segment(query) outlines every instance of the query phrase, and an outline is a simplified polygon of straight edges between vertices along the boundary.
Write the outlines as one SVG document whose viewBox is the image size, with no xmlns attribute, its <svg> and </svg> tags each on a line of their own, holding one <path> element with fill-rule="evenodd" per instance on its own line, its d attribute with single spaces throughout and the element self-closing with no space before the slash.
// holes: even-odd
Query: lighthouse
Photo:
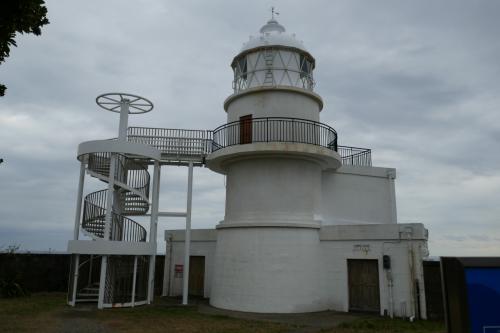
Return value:
<svg viewBox="0 0 500 333">
<path fill-rule="evenodd" d="M 68 303 L 96 302 L 99 308 L 151 304 L 155 294 L 156 231 L 159 218 L 185 218 L 185 229 L 165 231 L 166 250 L 161 290 L 163 296 L 182 296 L 182 304 L 189 304 L 189 296 L 209 298 L 211 306 L 230 310 L 265 313 L 294 313 L 330 310 L 368 312 L 391 316 L 427 318 L 423 262 L 427 255 L 428 232 L 422 223 L 399 223 L 396 208 L 396 168 L 372 166 L 372 149 L 340 145 L 336 129 L 320 121 L 321 112 L 326 112 L 322 98 L 315 91 L 315 58 L 298 38 L 276 20 L 274 15 L 243 46 L 230 63 L 234 76 L 231 93 L 222 104 L 227 122 L 214 129 L 181 129 L 128 126 L 128 114 L 151 111 L 152 103 L 138 96 L 120 93 L 100 95 L 96 101 L 102 108 L 121 113 L 119 138 L 84 142 L 79 146 L 80 178 L 78 189 L 74 239 L 68 243 L 68 252 L 73 253 Z M 214 217 L 214 229 L 199 229 L 196 218 L 191 221 L 194 167 L 205 167 L 225 176 L 225 216 Z M 161 171 L 167 168 L 188 167 L 186 211 L 165 211 L 159 205 Z M 85 172 L 107 184 L 107 188 L 83 196 Z M 136 215 L 150 216 L 149 230 L 133 220 Z"/>
<path fill-rule="evenodd" d="M 215 307 L 242 311 L 279 313 L 317 311 L 323 309 L 317 288 L 321 266 L 319 259 L 319 230 L 321 226 L 321 185 L 322 171 L 329 169 L 334 170 L 341 166 L 341 158 L 337 151 L 337 133 L 333 128 L 319 122 L 323 104 L 321 97 L 314 90 L 314 77 L 315 59 L 298 39 L 273 17 L 261 28 L 258 36 L 250 38 L 230 64 L 234 72 L 233 93 L 223 102 L 228 122 L 214 130 L 213 149 L 206 162 L 209 168 L 226 176 L 226 199 L 224 220 L 217 225 L 217 241 L 212 292 L 210 302 Z"/>
</svg>

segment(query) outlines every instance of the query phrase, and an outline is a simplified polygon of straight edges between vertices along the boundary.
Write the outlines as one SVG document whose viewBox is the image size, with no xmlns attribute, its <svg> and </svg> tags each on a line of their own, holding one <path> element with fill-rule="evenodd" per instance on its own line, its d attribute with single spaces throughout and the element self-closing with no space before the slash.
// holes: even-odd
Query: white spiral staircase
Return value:
<svg viewBox="0 0 500 333">
<path fill-rule="evenodd" d="M 139 162 L 120 154 L 114 154 L 117 161 L 114 175 L 115 195 L 114 205 L 111 214 L 110 240 L 116 241 L 139 242 L 146 242 L 147 230 L 137 222 L 125 216 L 144 215 L 149 211 L 149 198 L 150 176 L 146 166 Z M 104 189 L 89 194 L 85 197 L 82 222 L 82 230 L 93 239 L 103 238 L 105 234 L 108 189 Z M 93 153 L 88 156 L 87 172 L 92 176 L 106 183 L 109 181 L 111 153 Z"/>
<path fill-rule="evenodd" d="M 152 103 L 146 99 L 134 95 L 119 93 L 99 95 L 96 100 L 97 104 L 106 110 L 121 113 L 118 139 L 90 141 L 80 144 L 78 151 L 78 159 L 81 163 L 79 191 L 74 240 L 69 242 L 68 249 L 73 254 L 71 274 L 72 278 L 68 300 L 69 304 L 74 305 L 78 302 L 97 301 L 99 307 L 128 306 L 143 304 L 151 300 L 154 274 L 154 256 L 156 252 L 156 232 L 157 200 L 152 200 L 150 235 L 142 225 L 129 217 L 146 215 L 150 209 L 150 187 L 151 177 L 148 171 L 148 165 L 154 164 L 155 171 L 159 169 L 160 150 L 141 143 L 127 141 L 128 114 L 149 112 L 153 107 Z M 107 188 L 90 193 L 83 197 L 83 186 L 85 173 L 107 184 Z M 158 177 L 153 184 L 153 192 L 158 195 Z M 79 241 L 79 232 L 91 239 Z"/>
</svg>

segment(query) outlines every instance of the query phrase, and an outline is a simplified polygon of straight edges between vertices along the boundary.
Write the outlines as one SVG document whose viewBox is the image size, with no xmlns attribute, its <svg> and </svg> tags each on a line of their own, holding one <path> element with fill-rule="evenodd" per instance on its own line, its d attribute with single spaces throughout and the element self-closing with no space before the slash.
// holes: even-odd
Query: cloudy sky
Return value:
<svg viewBox="0 0 500 333">
<path fill-rule="evenodd" d="M 76 157 L 77 145 L 83 141 L 117 136 L 118 116 L 97 108 L 94 99 L 100 93 L 120 91 L 142 95 L 155 102 L 154 112 L 130 117 L 130 125 L 172 128 L 212 129 L 225 122 L 222 102 L 231 92 L 232 73 L 229 64 L 249 35 L 256 33 L 269 17 L 269 8 L 274 4 L 280 13 L 279 20 L 289 31 L 296 33 L 316 59 L 316 90 L 326 102 L 321 121 L 336 127 L 341 144 L 372 148 L 374 165 L 394 167 L 398 169 L 397 192 L 399 222 L 422 222 L 430 230 L 430 255 L 500 255 L 500 19 L 500 1 L 387 1 L 178 1 L 47 1 L 50 24 L 43 28 L 42 36 L 21 36 L 7 61 L 0 66 L 0 81 L 8 86 L 7 95 L 0 99 L 0 157 L 6 160 L 0 167 L 0 247 L 17 244 L 26 250 L 65 250 L 67 241 L 72 235 L 79 167 Z M 196 168 L 193 207 L 193 228 L 213 227 L 223 216 L 224 178 L 206 169 Z M 185 203 L 187 169 L 169 166 L 162 173 L 160 210 L 183 210 Z M 183 228 L 183 220 L 163 218 L 160 224 L 159 237 L 164 229 Z M 105 188 L 102 183 L 90 180 L 85 185 L 85 192 Z"/>
</svg>

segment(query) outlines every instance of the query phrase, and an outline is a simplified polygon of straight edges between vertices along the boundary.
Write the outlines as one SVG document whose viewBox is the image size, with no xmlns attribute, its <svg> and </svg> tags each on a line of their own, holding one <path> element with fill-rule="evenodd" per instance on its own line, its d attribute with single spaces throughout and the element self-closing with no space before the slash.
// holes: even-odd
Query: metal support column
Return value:
<svg viewBox="0 0 500 333">
<path fill-rule="evenodd" d="M 185 245 L 183 279 L 183 297 L 182 304 L 187 306 L 188 302 L 188 296 L 189 274 L 190 251 L 191 225 L 191 219 L 192 197 L 193 169 L 193 164 L 194 163 L 190 162 L 188 172 L 188 186 L 187 201 L 186 220 L 185 241 Z"/>
<path fill-rule="evenodd" d="M 391 222 L 393 223 L 397 223 L 397 209 L 396 204 L 395 183 L 395 179 L 396 177 L 395 170 L 392 170 L 388 171 L 387 176 L 389 180 L 389 189 L 390 197 L 391 217 Z"/>
<path fill-rule="evenodd" d="M 171 257 L 172 248 L 171 241 L 171 237 L 169 237 L 166 241 L 166 247 L 164 264 L 163 281 L 162 292 L 162 296 L 169 296 L 169 295 L 170 287 L 169 289 L 170 282 L 171 276 L 170 278 Z"/>
<path fill-rule="evenodd" d="M 154 298 L 154 290 L 155 268 L 155 263 L 157 247 L 157 232 L 159 201 L 160 180 L 161 168 L 159 161 L 155 161 L 154 165 L 153 180 L 152 198 L 150 230 L 150 238 L 149 240 L 152 245 L 153 249 L 153 253 L 150 257 L 149 267 L 148 286 L 148 304 L 152 302 Z"/>
<path fill-rule="evenodd" d="M 127 99 L 122 99 L 120 103 L 120 114 L 119 131 L 119 135 L 118 139 L 121 141 L 126 141 L 127 135 L 128 122 L 129 110 L 129 105 L 130 101 Z"/>
<path fill-rule="evenodd" d="M 105 279 L 106 281 L 107 267 L 107 263 L 108 257 L 107 255 L 103 255 L 101 261 L 101 266 L 100 279 L 99 288 L 98 305 L 98 309 L 103 309 L 104 307 L 104 293 L 106 286 Z"/>
<path fill-rule="evenodd" d="M 113 207 L 114 187 L 114 183 L 115 179 L 114 178 L 116 166 L 116 158 L 115 154 L 111 154 L 110 159 L 109 176 L 107 196 L 106 209 L 105 223 L 104 236 L 104 240 L 110 240 L 110 235 L 112 220 Z"/>
<path fill-rule="evenodd" d="M 71 282 L 73 287 L 72 290 L 72 299 L 70 304 L 71 306 L 75 306 L 76 300 L 77 287 L 78 283 L 79 269 L 79 259 L 80 255 L 78 254 L 76 254 L 74 260 L 74 273 L 72 278 L 73 278 L 72 282 Z"/>
<path fill-rule="evenodd" d="M 73 239 L 77 241 L 79 237 L 79 233 L 81 214 L 82 208 L 83 190 L 84 186 L 85 170 L 85 165 L 84 161 L 81 161 L 80 170 L 79 182 L 77 196 L 77 202 L 75 218 L 74 235 Z"/>
<path fill-rule="evenodd" d="M 137 256 L 138 255 L 134 256 L 134 261 L 133 280 L 132 287 L 131 306 L 134 307 L 135 305 L 135 293 L 136 287 L 137 269 Z"/>
<path fill-rule="evenodd" d="M 107 197 L 106 210 L 105 223 L 104 236 L 103 240 L 110 240 L 113 208 L 114 184 L 114 178 L 116 166 L 116 158 L 115 154 L 111 154 L 110 159 L 109 176 Z M 106 287 L 105 284 L 107 269 L 108 256 L 103 254 L 101 262 L 101 267 L 99 289 L 98 308 L 103 310 L 104 302 L 104 291 Z"/>
</svg>

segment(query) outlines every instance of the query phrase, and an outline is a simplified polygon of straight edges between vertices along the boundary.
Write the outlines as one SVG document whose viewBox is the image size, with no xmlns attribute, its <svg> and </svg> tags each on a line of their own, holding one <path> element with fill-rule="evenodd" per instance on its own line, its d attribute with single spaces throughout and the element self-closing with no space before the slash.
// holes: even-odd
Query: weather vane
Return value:
<svg viewBox="0 0 500 333">
<path fill-rule="evenodd" d="M 280 13 L 276 11 L 275 12 L 275 8 L 273 5 L 271 8 L 272 18 L 274 21 L 274 16 L 277 15 L 281 14 Z"/>
</svg>

